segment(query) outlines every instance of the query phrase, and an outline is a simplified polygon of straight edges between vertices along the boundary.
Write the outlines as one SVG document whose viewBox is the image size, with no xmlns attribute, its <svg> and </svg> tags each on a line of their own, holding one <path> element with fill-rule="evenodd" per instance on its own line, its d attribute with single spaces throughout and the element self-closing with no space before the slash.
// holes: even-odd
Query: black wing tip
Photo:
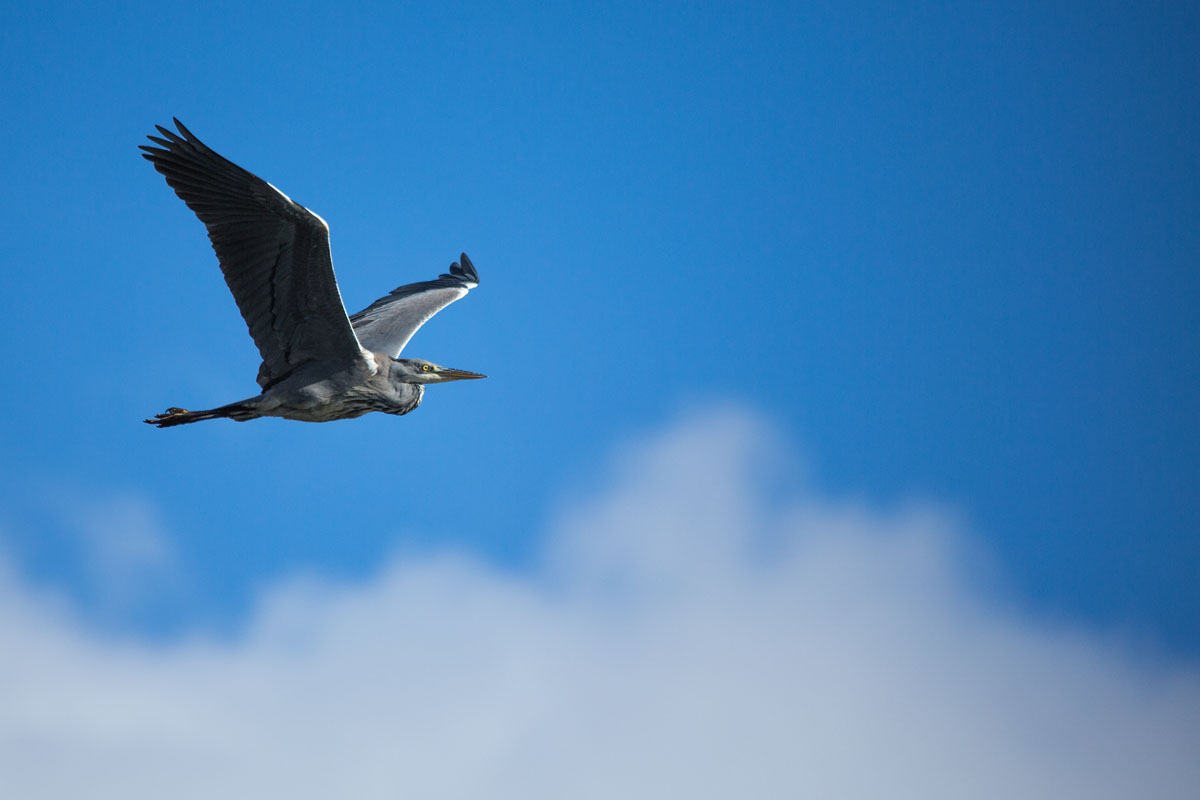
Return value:
<svg viewBox="0 0 1200 800">
<path fill-rule="evenodd" d="M 460 254 L 460 261 L 452 263 L 450 270 L 450 275 L 454 277 L 464 278 L 477 284 L 479 283 L 479 276 L 473 264 L 465 252 Z"/>
<path fill-rule="evenodd" d="M 173 131 L 166 127 L 156 124 L 155 128 L 161 136 L 150 135 L 146 137 L 153 142 L 167 148 L 184 143 L 203 146 L 203 143 L 176 117 L 172 117 L 172 122 L 176 125 L 177 131 Z"/>
</svg>

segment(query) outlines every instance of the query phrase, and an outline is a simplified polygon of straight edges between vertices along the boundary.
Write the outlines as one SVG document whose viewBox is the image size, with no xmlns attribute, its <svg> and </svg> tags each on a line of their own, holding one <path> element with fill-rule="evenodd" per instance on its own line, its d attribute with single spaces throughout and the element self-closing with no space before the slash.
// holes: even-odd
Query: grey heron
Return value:
<svg viewBox="0 0 1200 800">
<path fill-rule="evenodd" d="M 267 416 L 314 422 L 353 418 L 374 410 L 401 416 L 419 407 L 427 384 L 486 377 L 474 372 L 444 367 L 422 359 L 399 357 L 411 337 L 431 317 L 479 284 L 478 274 L 465 253 L 438 278 L 399 287 L 352 316 L 346 314 L 333 271 L 328 224 L 270 184 L 209 149 L 176 118 L 178 133 L 155 125 L 161 136 L 147 136 L 156 146 L 141 146 L 144 156 L 204 224 L 222 272 L 263 360 L 257 378 L 261 394 L 209 410 L 190 411 L 175 407 L 144 421 L 162 428 L 222 417 L 242 421 Z"/>
</svg>

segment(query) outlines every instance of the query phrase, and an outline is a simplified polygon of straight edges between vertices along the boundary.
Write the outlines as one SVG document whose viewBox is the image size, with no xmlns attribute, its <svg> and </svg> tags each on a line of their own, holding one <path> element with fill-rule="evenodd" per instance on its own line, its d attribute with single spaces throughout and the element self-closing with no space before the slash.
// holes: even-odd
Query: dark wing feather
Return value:
<svg viewBox="0 0 1200 800">
<path fill-rule="evenodd" d="M 210 150 L 176 119 L 177 133 L 156 125 L 162 137 L 147 137 L 160 147 L 142 146 L 143 154 L 205 225 L 225 278 L 264 362 L 258 381 L 264 387 L 300 364 L 311 361 L 353 362 L 364 358 L 340 297 L 331 261 L 328 227 L 323 220 L 261 179 Z"/>
<path fill-rule="evenodd" d="M 460 257 L 461 263 L 452 263 L 448 272 L 433 280 L 401 286 L 350 318 L 355 332 L 364 349 L 388 353 L 396 358 L 417 330 L 434 315 L 451 303 L 463 297 L 479 283 L 479 276 L 465 252 Z"/>
</svg>

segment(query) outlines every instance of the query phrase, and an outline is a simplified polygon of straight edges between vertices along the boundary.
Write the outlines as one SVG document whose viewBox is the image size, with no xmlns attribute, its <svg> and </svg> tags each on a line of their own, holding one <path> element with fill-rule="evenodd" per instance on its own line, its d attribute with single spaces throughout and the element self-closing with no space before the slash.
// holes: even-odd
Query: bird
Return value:
<svg viewBox="0 0 1200 800">
<path fill-rule="evenodd" d="M 354 418 L 375 411 L 396 415 L 408 414 L 421 404 L 427 384 L 487 377 L 479 373 L 446 367 L 423 359 L 400 357 L 405 346 L 423 323 L 479 285 L 479 274 L 465 253 L 436 279 L 400 286 L 352 316 L 346 312 L 335 277 L 331 256 L 329 227 L 319 215 L 292 200 L 279 189 L 210 149 L 174 117 L 177 132 L 156 124 L 159 136 L 147 136 L 154 146 L 140 145 L 143 154 L 205 226 L 226 282 L 263 360 L 257 378 L 260 394 L 212 409 L 191 411 L 175 406 L 143 422 L 163 428 L 221 418 L 243 421 L 269 416 L 315 423 Z"/>
</svg>

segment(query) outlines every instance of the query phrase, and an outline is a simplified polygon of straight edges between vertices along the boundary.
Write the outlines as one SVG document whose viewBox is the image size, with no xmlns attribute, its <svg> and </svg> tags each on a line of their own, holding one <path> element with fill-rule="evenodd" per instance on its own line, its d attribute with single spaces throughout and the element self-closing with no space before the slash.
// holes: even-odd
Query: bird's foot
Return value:
<svg viewBox="0 0 1200 800">
<path fill-rule="evenodd" d="M 151 419 L 145 419 L 143 423 L 159 425 L 164 421 L 180 415 L 189 413 L 187 409 L 175 407 L 170 407 L 163 413 L 157 414 Z"/>
</svg>

